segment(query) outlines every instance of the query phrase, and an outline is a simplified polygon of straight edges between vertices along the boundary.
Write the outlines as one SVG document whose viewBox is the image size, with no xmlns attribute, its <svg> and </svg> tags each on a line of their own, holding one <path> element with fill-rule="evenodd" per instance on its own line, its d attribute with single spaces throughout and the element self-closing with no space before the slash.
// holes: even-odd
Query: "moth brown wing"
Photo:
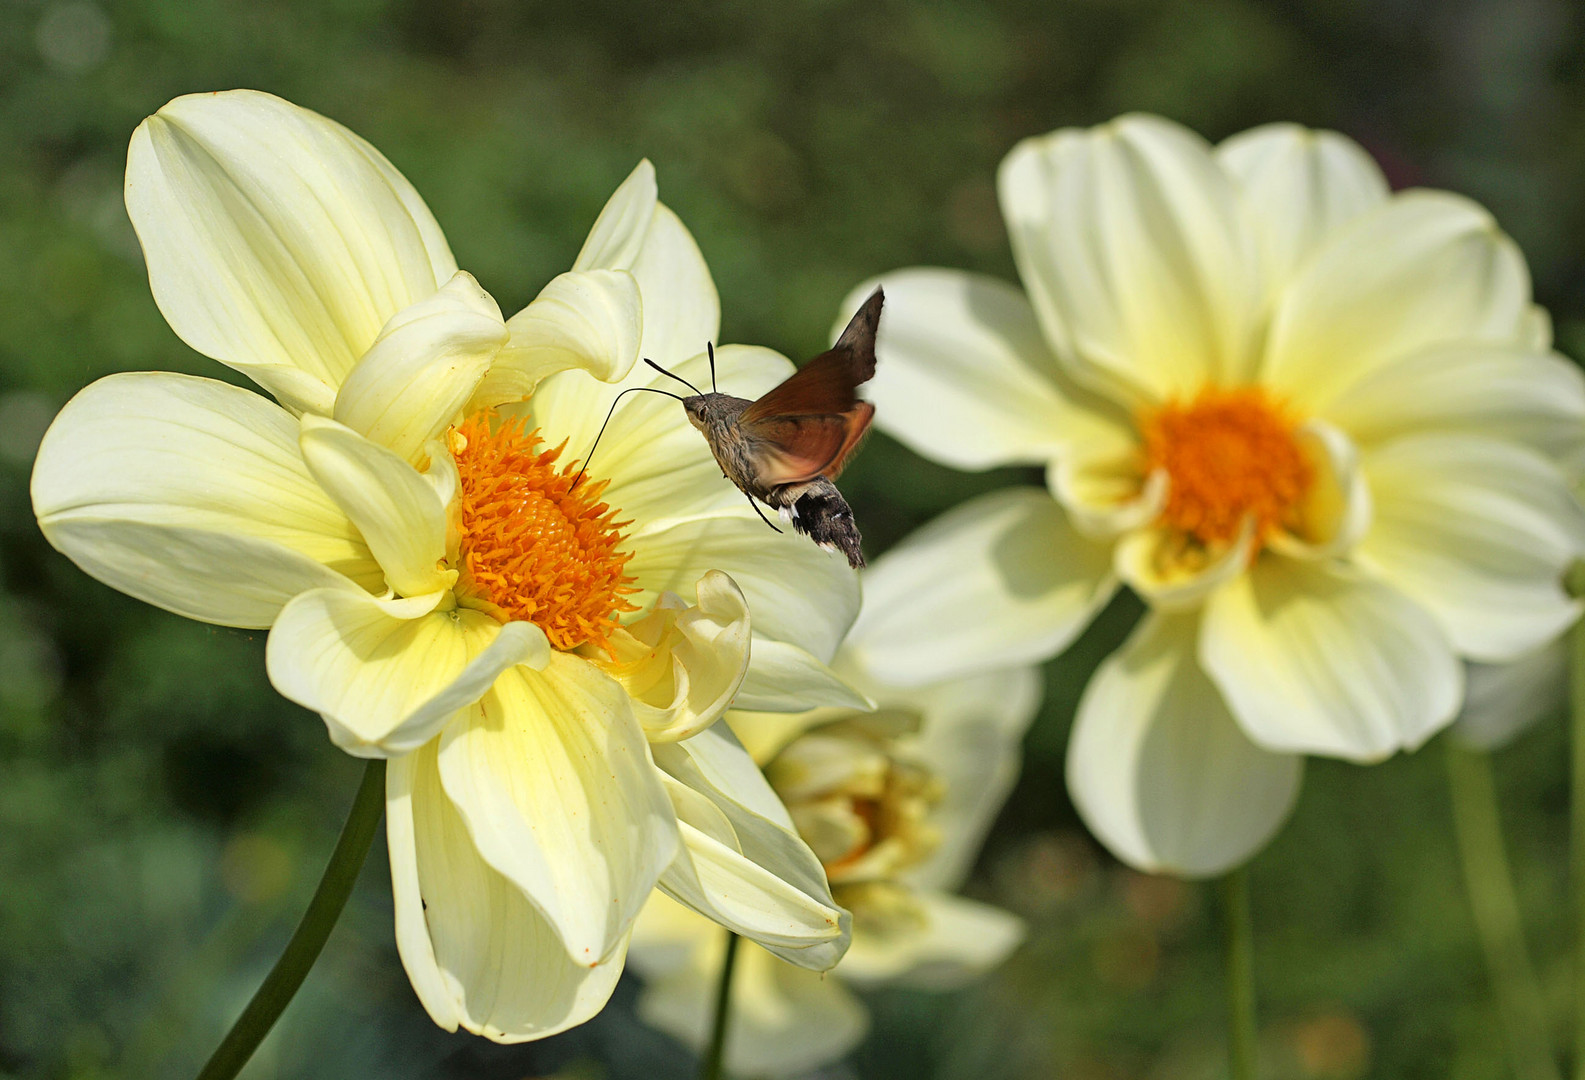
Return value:
<svg viewBox="0 0 1585 1080">
<path fill-rule="evenodd" d="M 743 423 L 741 427 L 760 484 L 767 488 L 808 481 L 823 475 L 830 479 L 836 478 L 868 430 L 874 411 L 873 404 L 860 401 L 846 413 L 809 416 L 783 416 Z"/>
<path fill-rule="evenodd" d="M 787 417 L 831 416 L 852 413 L 860 403 L 855 388 L 873 377 L 875 370 L 875 337 L 884 296 L 879 287 L 852 318 L 833 348 L 809 361 L 780 384 L 759 398 L 743 412 L 740 421 L 748 422 Z"/>
</svg>

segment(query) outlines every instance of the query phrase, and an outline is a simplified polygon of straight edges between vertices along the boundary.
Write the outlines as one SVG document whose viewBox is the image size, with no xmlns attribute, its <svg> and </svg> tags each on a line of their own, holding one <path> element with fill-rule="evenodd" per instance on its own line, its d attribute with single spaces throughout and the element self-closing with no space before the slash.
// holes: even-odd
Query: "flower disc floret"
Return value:
<svg viewBox="0 0 1585 1080">
<path fill-rule="evenodd" d="M 1284 409 L 1258 386 L 1230 389 L 1206 388 L 1188 402 L 1171 401 L 1141 419 L 1147 471 L 1163 470 L 1168 478 L 1167 499 L 1161 515 L 1161 524 L 1210 545 L 1235 540 L 1247 518 L 1253 517 L 1256 539 L 1263 539 L 1279 528 L 1293 525 L 1297 511 L 1313 480 L 1313 470 L 1296 439 L 1296 425 Z"/>
<path fill-rule="evenodd" d="M 587 642 L 604 648 L 621 615 L 638 609 L 624 598 L 637 590 L 624 570 L 633 553 L 621 549 L 625 521 L 616 521 L 617 511 L 598 499 L 609 482 L 578 475 L 576 462 L 557 468 L 563 446 L 541 451 L 538 430 L 526 431 L 522 419 L 500 419 L 486 410 L 471 417 L 450 432 L 450 445 L 459 473 L 458 518 L 459 600 L 508 620 L 530 621 L 542 628 L 553 647 L 567 651 Z"/>
</svg>

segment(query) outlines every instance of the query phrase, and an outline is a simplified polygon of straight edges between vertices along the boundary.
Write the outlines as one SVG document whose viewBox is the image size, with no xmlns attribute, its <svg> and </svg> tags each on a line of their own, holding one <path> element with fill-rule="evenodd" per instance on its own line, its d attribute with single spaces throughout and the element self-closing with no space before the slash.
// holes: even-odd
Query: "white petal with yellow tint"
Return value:
<svg viewBox="0 0 1585 1080">
<path fill-rule="evenodd" d="M 1153 608 L 1169 611 L 1182 611 L 1198 607 L 1216 590 L 1243 573 L 1256 549 L 1253 518 L 1246 518 L 1239 535 L 1232 540 L 1212 545 L 1203 545 L 1172 528 L 1143 528 L 1124 536 L 1114 548 L 1114 564 L 1117 576 Z"/>
<path fill-rule="evenodd" d="M 458 269 L 443 235 L 424 203 L 400 173 L 368 143 L 333 121 L 269 95 L 249 90 L 177 97 L 138 127 L 130 144 L 126 182 L 126 205 L 143 248 L 155 301 L 174 330 L 192 347 L 251 376 L 293 408 L 329 414 L 338 385 L 393 315 L 431 294 Z"/>
<path fill-rule="evenodd" d="M 1521 343 L 1530 314 L 1530 280 L 1521 253 L 1484 210 L 1469 200 L 1444 192 L 1411 190 L 1354 219 L 1307 262 L 1277 303 L 1267 343 L 1263 373 L 1270 386 L 1302 411 L 1326 413 L 1327 404 L 1376 369 L 1407 355 L 1442 344 Z"/>
<path fill-rule="evenodd" d="M 727 574 L 712 570 L 696 586 L 697 605 L 690 607 L 673 594 L 664 594 L 651 613 L 619 632 L 610 643 L 614 659 L 594 650 L 589 657 L 628 690 L 634 712 L 650 743 L 684 740 L 702 731 L 724 713 L 741 686 L 749 664 L 751 639 L 748 607 L 741 591 Z"/>
<path fill-rule="evenodd" d="M 481 860 L 462 819 L 442 788 L 433 742 L 388 764 L 386 815 L 398 949 L 416 993 L 435 1022 L 450 1032 L 460 1027 L 499 1042 L 517 1042 L 546 1037 L 587 1021 L 604 1007 L 623 969 L 626 939 L 605 960 L 592 964 L 573 961 L 562 946 L 557 931 L 515 885 Z"/>
<path fill-rule="evenodd" d="M 583 270 L 564 273 L 551 280 L 528 306 L 507 321 L 510 339 L 498 355 L 473 400 L 472 409 L 526 399 L 543 379 L 562 370 L 579 369 L 606 383 L 622 379 L 637 361 L 645 315 L 636 280 L 627 270 Z"/>
<path fill-rule="evenodd" d="M 1083 693 L 1069 744 L 1066 772 L 1069 792 L 1089 828 L 1115 855 L 1141 870 L 1199 877 L 1217 874 L 1241 864 L 1270 840 L 1287 816 L 1298 794 L 1302 757 L 1260 749 L 1243 733 L 1215 686 L 1202 671 L 1196 655 L 1196 616 L 1148 613 L 1121 649 L 1104 661 Z M 1331 658 L 1320 655 L 1312 663 L 1324 666 Z"/>
<path fill-rule="evenodd" d="M 531 623 L 516 622 L 503 625 L 471 609 L 433 610 L 441 595 L 382 601 L 354 589 L 314 589 L 285 606 L 270 635 L 265 656 L 272 684 L 285 697 L 322 714 L 334 743 L 357 757 L 390 757 L 406 753 L 432 738 L 457 712 L 479 700 L 503 670 L 519 663 L 542 668 L 548 661 L 549 646 L 542 631 Z"/>
<path fill-rule="evenodd" d="M 1536 354 L 1508 344 L 1455 343 L 1406 355 L 1372 370 L 1327 406 L 1326 417 L 1364 446 L 1375 445 L 1403 435 L 1434 431 L 1458 432 L 1524 443 L 1551 457 L 1571 458 L 1585 448 L 1585 374 L 1572 362 L 1557 354 Z"/>
<path fill-rule="evenodd" d="M 742 510 L 662 520 L 646 528 L 636 529 L 627 541 L 634 554 L 626 569 L 639 591 L 629 599 L 644 610 L 663 592 L 675 592 L 690 603 L 695 595 L 695 584 L 711 569 L 727 570 L 747 598 L 755 635 L 791 643 L 822 659 L 829 659 L 856 616 L 859 605 L 858 578 L 840 555 L 822 550 L 807 539 L 787 531 L 776 534 L 745 505 Z"/>
<path fill-rule="evenodd" d="M 459 271 L 440 291 L 393 316 L 341 386 L 335 401 L 333 418 L 411 462 L 419 462 L 425 444 L 439 435 L 461 412 L 509 335 L 494 299 L 467 272 Z"/>
<path fill-rule="evenodd" d="M 1536 723 L 1562 714 L 1568 700 L 1570 638 L 1566 634 L 1513 661 L 1497 664 L 1468 663 L 1464 706 L 1451 730 L 1461 741 L 1486 751 L 1499 749 Z"/>
<path fill-rule="evenodd" d="M 590 231 L 573 265 L 574 271 L 618 267 L 629 268 L 638 255 L 654 215 L 658 192 L 654 167 L 647 158 L 639 163 L 608 200 Z"/>
<path fill-rule="evenodd" d="M 733 1075 L 776 1078 L 798 1076 L 846 1056 L 862 1039 L 869 1025 L 866 1010 L 838 978 L 796 968 L 749 942 L 739 947 L 731 990 L 731 1023 L 727 1034 L 725 1067 Z M 698 1050 L 704 1047 L 713 1023 L 715 993 L 725 949 L 726 932 L 658 893 L 646 906 L 635 931 L 631 962 L 647 979 L 637 1007 L 640 1020 Z"/>
<path fill-rule="evenodd" d="M 824 971 L 836 964 L 849 944 L 846 915 L 833 901 L 822 865 L 797 832 L 763 774 L 729 731 L 720 725 L 682 742 L 652 747 L 680 825 L 684 848 L 659 881 L 666 894 L 801 967 Z"/>
<path fill-rule="evenodd" d="M 1562 577 L 1585 549 L 1585 517 L 1559 467 L 1534 451 L 1509 442 L 1450 434 L 1423 434 L 1395 440 L 1370 453 L 1365 468 L 1377 505 L 1375 521 L 1355 554 L 1359 562 L 1433 614 L 1461 656 L 1490 663 L 1515 659 L 1559 635 L 1576 620 L 1581 606 L 1564 589 Z"/>
<path fill-rule="evenodd" d="M 1292 123 L 1273 123 L 1247 130 L 1217 145 L 1215 157 L 1235 183 L 1241 203 L 1250 220 L 1261 258 L 1262 278 L 1268 289 L 1280 289 L 1297 269 L 1338 227 L 1389 198 L 1389 188 L 1380 168 L 1358 144 L 1334 132 L 1311 130 Z"/>
<path fill-rule="evenodd" d="M 643 355 L 667 366 L 697 354 L 719 337 L 720 307 L 717 291 L 707 265 L 691 233 L 672 210 L 661 202 L 657 207 L 638 256 L 630 268 L 640 287 L 644 308 Z"/>
<path fill-rule="evenodd" d="M 1345 433 L 1327 421 L 1311 418 L 1295 432 L 1295 442 L 1310 470 L 1310 482 L 1287 527 L 1267 538 L 1271 549 L 1289 557 L 1311 559 L 1343 557 L 1350 553 L 1371 526 L 1374 502 L 1369 484 L 1360 463 L 1358 449 Z"/>
<path fill-rule="evenodd" d="M 1025 934 L 1023 919 L 991 905 L 941 892 L 920 892 L 911 897 L 916 909 L 923 917 L 923 924 L 886 933 L 855 933 L 854 943 L 837 970 L 842 978 L 860 987 L 887 984 L 939 991 L 953 990 L 999 966 L 1022 941 Z"/>
<path fill-rule="evenodd" d="M 1109 547 L 1084 538 L 1074 530 L 1060 506 L 1041 490 L 1015 487 L 970 500 L 923 527 L 879 559 L 865 577 L 866 607 L 848 642 L 854 662 L 878 680 L 902 686 L 919 686 L 994 668 L 1045 660 L 1062 651 L 1084 628 L 1115 590 Z"/>
<path fill-rule="evenodd" d="M 1017 265 L 1047 337 L 1076 378 L 1133 406 L 1194 394 L 1208 381 L 1238 381 L 1247 375 L 1259 293 L 1253 249 L 1232 185 L 1201 138 L 1186 129 L 1159 118 L 1135 115 L 1086 131 L 1069 129 L 1019 143 L 1002 163 L 998 187 Z"/>
<path fill-rule="evenodd" d="M 707 266 L 691 234 L 673 211 L 656 201 L 656 185 L 653 166 L 645 159 L 614 193 L 594 225 L 574 265 L 574 270 L 616 269 L 632 271 L 642 297 L 644 321 L 641 354 L 667 367 L 703 351 L 707 342 L 715 342 L 719 329 L 719 298 Z"/>
<path fill-rule="evenodd" d="M 447 515 L 435 487 L 423 478 L 406 459 L 333 420 L 312 415 L 303 416 L 300 439 L 301 453 L 314 477 L 356 525 L 380 565 L 391 588 L 402 596 L 421 596 L 450 587 L 456 581 L 456 571 L 446 567 Z"/>
<path fill-rule="evenodd" d="M 874 707 L 869 698 L 830 667 L 805 650 L 789 643 L 755 636 L 753 640 L 749 669 L 734 701 L 735 707 L 772 713 L 800 712 L 804 710 L 825 707 L 843 707 L 864 710 Z"/>
<path fill-rule="evenodd" d="M 454 723 L 442 733 L 439 760 L 444 789 L 458 809 L 483 860 L 518 887 L 553 926 L 568 957 L 591 966 L 621 948 L 642 903 L 678 850 L 677 825 L 641 732 L 621 686 L 579 656 L 553 652 L 543 673 L 517 667 L 505 670 L 465 723 Z"/>
<path fill-rule="evenodd" d="M 1141 442 L 1133 427 L 1102 411 L 1076 411 L 1069 428 L 1070 442 L 1046 471 L 1047 488 L 1067 511 L 1076 530 L 1099 541 L 1112 538 L 1152 523 L 1164 509 L 1168 490 L 1168 475 L 1160 468 L 1145 474 Z"/>
<path fill-rule="evenodd" d="M 964 883 L 992 824 L 1011 791 L 1020 770 L 1022 738 L 1040 708 L 1044 685 L 1039 667 L 991 671 L 887 696 L 888 707 L 903 703 L 918 709 L 923 717 L 918 734 L 903 741 L 908 753 L 919 757 L 945 785 L 945 792 L 930 819 L 941 836 L 933 854 L 901 875 L 909 884 L 928 889 L 957 889 Z"/>
<path fill-rule="evenodd" d="M 1462 697 L 1463 673 L 1444 634 L 1426 610 L 1388 586 L 1332 564 L 1269 557 L 1258 560 L 1247 574 L 1213 594 L 1205 609 L 1199 647 L 1200 659 L 1244 732 L 1259 745 L 1274 751 L 1321 754 L 1362 762 L 1378 761 L 1398 750 L 1416 748 L 1453 718 Z"/>
<path fill-rule="evenodd" d="M 345 513 L 324 494 L 303 463 L 297 445 L 298 423 L 290 414 L 257 393 L 212 380 L 161 372 L 111 375 L 82 390 L 61 410 L 39 446 L 30 485 L 34 509 L 47 540 L 87 573 L 132 596 L 187 617 L 232 626 L 267 628 L 293 595 L 350 579 L 367 588 L 381 589 L 381 570 Z"/>
<path fill-rule="evenodd" d="M 1048 462 L 1068 435 L 1064 421 L 1072 409 L 1059 392 L 1054 361 L 1027 299 L 1017 288 L 987 276 L 943 269 L 915 268 L 891 273 L 854 288 L 842 303 L 833 335 L 840 334 L 851 316 L 879 284 L 887 289 L 876 347 L 876 375 L 860 392 L 876 403 L 878 426 L 923 456 L 964 469 L 983 469 L 1012 462 Z"/>
<path fill-rule="evenodd" d="M 565 372 L 544 381 L 527 404 L 532 426 L 540 427 L 551 446 L 568 440 L 568 458 L 589 459 L 590 476 L 611 481 L 602 497 L 641 529 L 658 519 L 744 506 L 747 498 L 724 478 L 704 437 L 686 421 L 681 405 L 672 397 L 648 392 L 631 393 L 614 402 L 622 390 L 642 386 L 665 390 L 668 396 L 687 389 L 644 365 L 638 365 L 619 384 L 604 384 L 581 372 Z M 717 384 L 721 392 L 753 399 L 780 383 L 795 370 L 789 360 L 772 350 L 750 346 L 727 345 L 716 349 Z M 702 389 L 712 385 L 708 358 L 703 351 L 669 369 Z M 611 418 L 591 458 L 590 451 L 608 414 Z"/>
</svg>

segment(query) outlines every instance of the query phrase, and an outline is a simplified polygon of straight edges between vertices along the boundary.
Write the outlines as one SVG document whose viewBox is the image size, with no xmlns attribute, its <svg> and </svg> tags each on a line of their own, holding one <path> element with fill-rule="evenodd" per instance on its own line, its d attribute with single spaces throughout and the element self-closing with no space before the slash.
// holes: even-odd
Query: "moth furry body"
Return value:
<svg viewBox="0 0 1585 1080">
<path fill-rule="evenodd" d="M 755 401 L 715 392 L 682 398 L 689 421 L 704 435 L 725 477 L 751 498 L 779 510 L 783 519 L 823 548 L 841 552 L 855 569 L 865 566 L 853 512 L 833 482 L 866 434 L 875 408 L 857 397 L 856 387 L 873 376 L 875 368 L 874 341 L 884 297 L 878 288 L 857 312 L 833 348 L 807 363 L 781 384 Z"/>
</svg>

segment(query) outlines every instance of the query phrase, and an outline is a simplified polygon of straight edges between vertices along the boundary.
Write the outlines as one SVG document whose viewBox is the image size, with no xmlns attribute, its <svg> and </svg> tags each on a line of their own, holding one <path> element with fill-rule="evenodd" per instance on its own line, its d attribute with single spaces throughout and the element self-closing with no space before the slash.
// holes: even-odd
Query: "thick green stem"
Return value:
<svg viewBox="0 0 1585 1080">
<path fill-rule="evenodd" d="M 1524 941 L 1522 921 L 1504 845 L 1489 754 L 1461 746 L 1455 739 L 1445 739 L 1456 839 L 1471 908 L 1504 1030 L 1514 1074 L 1520 1080 L 1562 1080 L 1547 1029 L 1544 999 Z"/>
<path fill-rule="evenodd" d="M 319 955 L 352 890 L 374 838 L 384 808 L 385 762 L 381 758 L 369 761 L 354 803 L 316 892 L 280 958 L 198 1076 L 198 1080 L 230 1080 L 239 1073 L 295 995 Z"/>
<path fill-rule="evenodd" d="M 1254 1080 L 1256 1075 L 1257 1033 L 1253 968 L 1253 932 L 1250 910 L 1247 868 L 1241 867 L 1226 874 L 1219 883 L 1224 923 L 1224 947 L 1228 1032 L 1229 1073 L 1231 1080 Z"/>
<path fill-rule="evenodd" d="M 731 986 L 740 938 L 729 930 L 718 984 L 711 1037 L 703 1059 L 700 1075 L 701 1080 L 721 1080 L 724 1074 L 725 1049 L 731 1008 Z"/>
<path fill-rule="evenodd" d="M 1573 1073 L 1577 1080 L 1585 1080 L 1585 626 L 1578 626 L 1572 631 L 1571 682 L 1571 862 L 1574 951 L 1574 1058 Z"/>
</svg>

